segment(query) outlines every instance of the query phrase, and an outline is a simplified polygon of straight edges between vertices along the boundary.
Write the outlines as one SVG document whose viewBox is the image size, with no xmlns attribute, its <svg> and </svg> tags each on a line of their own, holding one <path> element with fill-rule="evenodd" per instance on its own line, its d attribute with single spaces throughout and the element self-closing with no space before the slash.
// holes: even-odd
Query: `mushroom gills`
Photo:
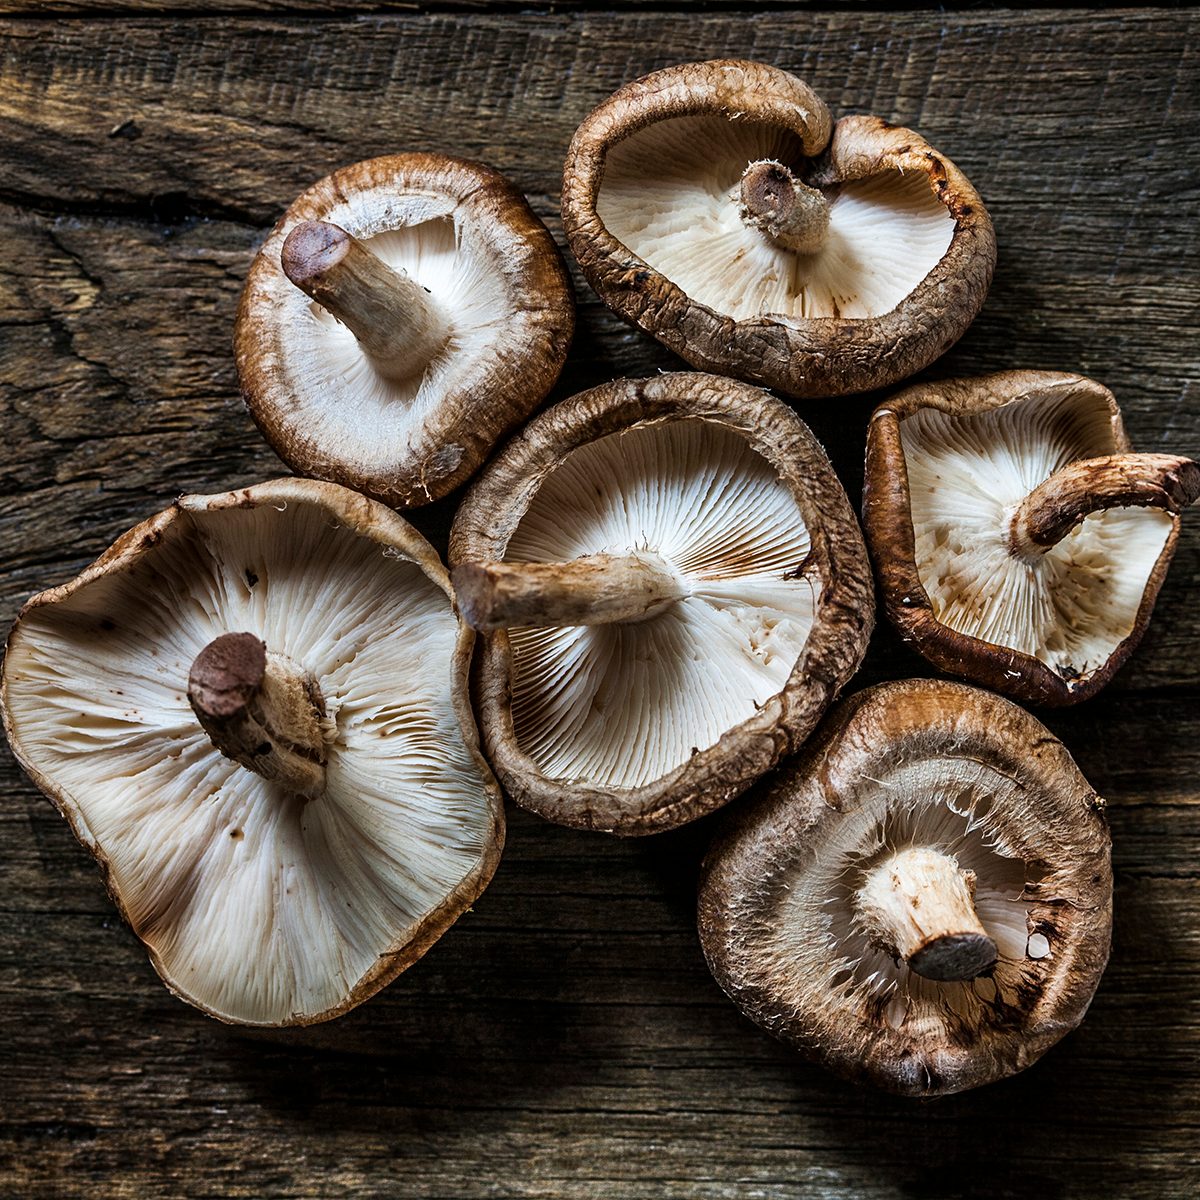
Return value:
<svg viewBox="0 0 1200 1200">
<path fill-rule="evenodd" d="M 954 236 L 955 222 L 924 174 L 892 170 L 818 191 L 802 183 L 806 162 L 797 135 L 759 121 L 732 122 L 718 115 L 666 119 L 639 130 L 611 147 L 595 208 L 608 231 L 624 246 L 698 302 L 740 321 L 762 317 L 867 319 L 889 312 L 908 296 L 945 255 Z M 751 188 L 760 197 L 748 206 L 744 179 L 754 181 L 766 162 L 781 169 L 790 180 L 791 196 L 804 198 L 789 209 L 805 232 L 781 230 L 771 218 L 762 186 Z"/>
<path fill-rule="evenodd" d="M 494 833 L 482 768 L 462 732 L 450 675 L 461 632 L 446 592 L 400 551 L 355 529 L 363 498 L 332 486 L 288 479 L 253 503 L 242 492 L 210 510 L 206 498 L 188 498 L 169 523 L 146 535 L 147 551 L 130 567 L 95 577 L 63 599 L 27 612 L 13 640 L 5 677 L 10 708 L 21 711 L 14 727 L 27 760 L 62 789 L 80 837 L 103 854 L 110 885 L 171 987 L 224 1019 L 266 1025 L 330 1015 L 361 982 L 385 968 L 387 955 L 442 906 L 478 863 Z M 325 786 L 318 800 L 295 804 L 288 784 L 218 754 L 188 698 L 189 670 L 229 630 L 245 631 L 266 650 L 263 677 L 269 688 L 276 663 L 300 711 L 267 695 L 268 726 L 277 727 L 279 710 L 314 714 L 316 696 L 304 687 L 311 673 L 336 731 L 320 717 Z M 305 498 L 344 496 L 341 510 Z M 391 513 L 364 514 L 374 533 Z"/>
<path fill-rule="evenodd" d="M 899 423 L 909 486 L 916 567 L 937 621 L 958 632 L 1038 658 L 1067 679 L 1079 678 L 1103 665 L 1134 629 L 1146 585 L 1171 534 L 1174 519 L 1166 507 L 1110 507 L 1084 514 L 1081 509 L 1101 504 L 1066 500 L 1058 484 L 1086 461 L 1112 456 L 1111 413 L 1098 396 L 1083 402 L 1069 390 L 1052 390 L 1017 404 L 1007 404 L 982 413 L 955 416 L 923 407 Z M 1029 514 L 1048 493 L 1052 498 L 1053 544 L 1031 546 L 1027 532 Z M 1168 469 L 1182 461 L 1166 456 L 1129 456 L 1167 460 Z M 1195 476 L 1185 468 L 1184 492 Z"/>
<path fill-rule="evenodd" d="M 603 623 L 511 627 L 514 729 L 519 746 L 550 779 L 587 779 L 596 786 L 635 787 L 651 782 L 713 744 L 783 688 L 809 636 L 820 599 L 820 585 L 804 568 L 812 546 L 799 506 L 769 464 L 737 434 L 706 421 L 682 419 L 609 435 L 572 450 L 546 479 L 507 544 L 504 564 L 516 572 L 522 563 L 551 564 L 554 578 L 566 562 L 576 567 L 601 558 L 623 570 L 638 563 L 636 579 L 652 583 L 606 598 L 617 618 Z"/>
</svg>

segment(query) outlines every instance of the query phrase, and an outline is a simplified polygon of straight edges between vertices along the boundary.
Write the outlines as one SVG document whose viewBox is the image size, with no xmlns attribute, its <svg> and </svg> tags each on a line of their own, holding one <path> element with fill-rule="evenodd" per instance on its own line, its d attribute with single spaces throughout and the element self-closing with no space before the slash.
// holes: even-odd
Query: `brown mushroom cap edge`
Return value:
<svg viewBox="0 0 1200 1200">
<path fill-rule="evenodd" d="M 825 104 L 798 78 L 761 62 L 721 60 L 668 67 L 625 85 L 596 108 L 578 128 L 567 155 L 562 191 L 563 228 L 586 279 L 621 318 L 653 335 L 697 369 L 736 376 L 800 398 L 840 395 L 890 386 L 933 362 L 963 334 L 984 303 L 996 263 L 994 226 L 978 194 L 960 170 L 913 131 L 872 116 L 849 116 L 833 124 Z M 738 321 L 690 298 L 681 288 L 623 245 L 606 227 L 596 212 L 609 149 L 640 129 L 664 119 L 704 114 L 779 127 L 795 134 L 814 161 L 811 183 L 823 188 L 891 171 L 923 174 L 956 225 L 948 251 L 922 281 L 891 311 L 870 319 L 762 317 Z"/>
<path fill-rule="evenodd" d="M 182 497 L 171 507 L 127 531 L 77 578 L 32 597 L 21 609 L 5 644 L 10 653 L 27 614 L 41 607 L 55 605 L 101 577 L 123 573 L 151 554 L 171 526 L 188 521 L 192 512 L 304 503 L 321 505 L 332 520 L 416 566 L 454 605 L 449 577 L 435 550 L 411 525 L 383 505 L 337 485 L 301 479 L 282 478 L 219 495 Z M 362 976 L 341 1002 L 319 1013 L 295 1015 L 272 1026 L 311 1025 L 336 1018 L 374 995 L 424 955 L 485 890 L 499 863 L 505 836 L 503 797 L 482 754 L 467 688 L 475 634 L 461 619 L 450 672 L 451 698 L 468 752 L 477 765 L 484 785 L 491 822 L 485 853 L 445 900 L 427 912 L 415 930 L 379 955 L 375 965 Z M 54 803 L 78 840 L 95 857 L 110 899 L 131 929 L 138 931 L 113 879 L 108 858 L 90 832 L 78 801 L 32 762 L 24 750 L 13 719 L 7 670 L 0 680 L 0 717 L 13 754 L 34 783 Z M 247 1024 L 209 1008 L 168 975 L 156 952 L 147 944 L 151 963 L 170 992 L 212 1017 L 228 1023 Z"/>
<path fill-rule="evenodd" d="M 812 630 L 784 688 L 712 746 L 694 752 L 688 761 L 643 787 L 606 788 L 546 777 L 517 744 L 511 709 L 512 654 L 506 629 L 479 634 L 472 686 L 486 752 L 506 792 L 519 804 L 561 825 L 637 836 L 673 828 L 721 807 L 801 744 L 861 663 L 875 618 L 873 586 L 857 520 L 824 452 L 803 423 L 785 405 L 754 387 L 712 376 L 679 372 L 642 380 L 620 380 L 585 391 L 540 414 L 498 454 L 471 487 L 456 517 L 450 540 L 450 565 L 502 560 L 509 541 L 544 480 L 572 450 L 628 429 L 690 418 L 712 422 L 736 433 L 772 466 L 795 499 L 808 526 L 812 547 L 805 569 L 819 572 L 823 588 Z"/>
<path fill-rule="evenodd" d="M 877 685 L 842 701 L 798 758 L 786 765 L 734 812 L 704 860 L 699 893 L 699 932 L 706 959 L 718 983 L 744 1013 L 763 1028 L 840 1075 L 912 1097 L 950 1094 L 1000 1079 L 1028 1067 L 1083 1019 L 1109 957 L 1112 914 L 1112 870 L 1104 803 L 1087 784 L 1065 747 L 1028 713 L 994 694 L 949 681 L 910 680 Z M 780 957 L 769 940 L 781 903 L 800 875 L 821 864 L 824 840 L 859 809 L 859 790 L 881 781 L 887 791 L 888 772 L 924 758 L 959 760 L 974 769 L 987 761 L 1026 812 L 1038 813 L 1039 830 L 1004 827 L 1005 846 L 1026 864 L 1027 928 L 1053 947 L 1048 956 L 998 962 L 983 994 L 969 998 L 983 1018 L 976 1027 L 951 1012 L 942 1031 L 932 1034 L 924 1018 L 893 1029 L 883 1018 L 884 998 L 862 1000 L 849 1017 L 832 954 L 827 977 L 814 983 L 812 967 Z M 827 935 L 812 927 L 799 933 L 816 954 L 827 953 Z M 970 982 L 935 985 L 940 988 L 969 988 Z"/>
</svg>

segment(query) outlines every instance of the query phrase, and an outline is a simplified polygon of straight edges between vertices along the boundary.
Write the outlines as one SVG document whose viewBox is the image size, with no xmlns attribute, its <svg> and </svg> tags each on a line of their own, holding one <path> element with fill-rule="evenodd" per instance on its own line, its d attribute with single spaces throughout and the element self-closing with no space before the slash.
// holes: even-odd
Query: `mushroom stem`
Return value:
<svg viewBox="0 0 1200 1200">
<path fill-rule="evenodd" d="M 870 870 L 854 898 L 857 918 L 873 942 L 925 978 L 941 981 L 970 980 L 984 972 L 997 960 L 997 948 L 979 920 L 974 907 L 975 873 L 959 869 L 955 858 L 930 847 L 910 847 L 890 854 Z"/>
<path fill-rule="evenodd" d="M 803 254 L 810 254 L 819 250 L 825 242 L 830 224 L 829 205 L 823 193 L 799 181 L 786 166 L 774 160 L 762 160 L 749 164 L 742 177 L 740 188 L 740 214 L 744 223 L 761 231 L 779 246 Z"/>
<path fill-rule="evenodd" d="M 222 634 L 207 645 L 193 661 L 188 680 L 188 699 L 195 714 L 217 749 L 227 757 L 298 795 L 314 798 L 325 790 L 324 703 L 317 682 L 283 654 L 268 653 L 263 642 L 251 633 Z"/>
<path fill-rule="evenodd" d="M 452 579 L 461 613 L 469 625 L 481 632 L 520 626 L 558 627 L 633 622 L 648 618 L 687 594 L 678 576 L 658 556 L 595 554 L 560 563 L 466 563 L 454 569 Z"/>
<path fill-rule="evenodd" d="M 338 226 L 327 222 L 307 221 L 293 227 L 281 250 L 281 265 L 289 280 L 349 328 L 379 373 L 390 379 L 404 379 L 420 373 L 444 346 L 449 331 L 425 289 L 405 273 L 389 267 L 356 238 Z"/>
<path fill-rule="evenodd" d="M 1121 454 L 1073 462 L 1056 472 L 1028 494 L 1015 509 L 1009 527 L 1009 547 L 1012 555 L 1034 563 L 1063 539 L 1090 514 L 1115 507 L 1148 506 L 1175 513 L 1200 499 L 1200 463 L 1178 456 L 1163 454 Z"/>
</svg>

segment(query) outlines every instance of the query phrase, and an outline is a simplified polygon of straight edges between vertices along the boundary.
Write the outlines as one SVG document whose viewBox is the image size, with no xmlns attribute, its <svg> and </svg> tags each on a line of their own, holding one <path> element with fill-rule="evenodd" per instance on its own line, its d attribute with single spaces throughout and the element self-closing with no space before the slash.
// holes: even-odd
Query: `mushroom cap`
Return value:
<svg viewBox="0 0 1200 1200">
<path fill-rule="evenodd" d="M 574 326 L 574 293 L 554 239 L 520 194 L 500 173 L 483 164 L 433 154 L 406 153 L 354 163 L 319 181 L 297 198 L 263 244 L 249 272 L 237 316 L 234 343 L 241 393 L 255 422 L 280 457 L 297 472 L 347 485 L 399 509 L 430 503 L 467 480 L 498 440 L 534 410 L 551 389 L 565 360 Z M 406 272 L 421 285 L 450 325 L 450 339 L 422 374 L 391 381 L 377 372 L 352 332 L 286 278 L 280 253 L 289 232 L 304 221 L 326 221 L 351 233 L 389 266 Z"/>
<path fill-rule="evenodd" d="M 915 133 L 869 116 L 847 117 L 833 125 L 824 103 L 796 77 L 762 63 L 722 60 L 669 67 L 628 84 L 595 109 L 579 127 L 568 151 L 562 193 L 564 232 L 585 276 L 608 306 L 698 368 L 747 379 L 797 397 L 832 396 L 890 385 L 929 364 L 959 338 L 983 305 L 997 255 L 993 227 L 980 198 L 960 171 Z M 823 191 L 829 202 L 829 238 L 821 252 L 804 256 L 780 247 L 740 220 L 734 196 L 748 163 L 775 160 Z"/>
<path fill-rule="evenodd" d="M 1071 373 L 1022 370 L 913 386 L 877 407 L 868 429 L 864 494 L 864 525 L 889 616 L 905 638 L 937 667 L 1031 703 L 1062 706 L 1093 696 L 1121 666 L 1143 636 L 1178 539 L 1179 517 L 1155 508 L 1125 507 L 1094 513 L 1034 564 L 1011 555 L 1006 527 L 1014 508 L 1031 490 L 1069 462 L 1129 452 L 1130 446 L 1113 393 L 1092 380 Z"/>
<path fill-rule="evenodd" d="M 604 384 L 562 402 L 537 417 L 488 466 L 465 497 L 451 533 L 450 562 L 560 561 L 594 553 L 650 553 L 676 573 L 686 597 L 640 622 L 586 627 L 502 630 L 479 635 L 473 686 L 486 752 L 506 791 L 517 803 L 561 824 L 629 835 L 655 832 L 681 825 L 726 803 L 802 742 L 861 662 L 873 623 L 873 589 L 858 524 L 824 452 L 803 423 L 783 403 L 748 385 L 706 375 L 680 373 Z"/>
<path fill-rule="evenodd" d="M 428 542 L 386 507 L 335 485 L 284 478 L 217 496 L 189 496 L 125 534 L 77 579 L 36 596 L 24 606 L 10 635 L 1 693 L 5 729 L 17 758 L 99 862 L 112 897 L 171 991 L 220 1020 L 256 1025 L 306 1024 L 335 1017 L 369 997 L 422 955 L 484 889 L 497 865 L 503 841 L 503 801 L 479 748 L 466 692 L 473 633 L 455 615 L 446 572 Z M 187 697 L 189 666 L 207 643 L 230 630 L 251 632 L 313 674 L 323 694 L 330 727 L 324 795 L 306 802 L 220 754 L 194 716 Z"/>
<path fill-rule="evenodd" d="M 1062 744 L 1032 716 L 996 695 L 948 681 L 911 680 L 872 687 L 847 699 L 829 717 L 817 738 L 735 817 L 704 860 L 699 899 L 699 929 L 704 952 L 715 978 L 743 1012 L 762 1027 L 840 1075 L 915 1097 L 952 1093 L 1002 1078 L 1027 1067 L 1083 1019 L 1107 961 L 1110 943 L 1112 892 L 1110 841 L 1099 800 Z M 889 848 L 934 844 L 976 874 L 974 907 L 1000 953 L 992 972 L 966 982 L 936 982 L 920 977 L 871 944 L 852 918 L 852 895 L 866 867 Z"/>
</svg>

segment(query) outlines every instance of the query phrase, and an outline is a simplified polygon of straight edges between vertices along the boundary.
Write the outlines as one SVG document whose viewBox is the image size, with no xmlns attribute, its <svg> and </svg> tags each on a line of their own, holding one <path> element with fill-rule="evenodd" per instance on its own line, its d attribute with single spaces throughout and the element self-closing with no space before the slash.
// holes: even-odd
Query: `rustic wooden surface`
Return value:
<svg viewBox="0 0 1200 1200">
<path fill-rule="evenodd" d="M 0 770 L 0 1195 L 15 1197 L 836 1197 L 1184 1197 L 1200 1192 L 1200 603 L 1200 518 L 1188 523 L 1147 642 L 1105 694 L 1075 711 L 1046 717 L 1110 804 L 1117 883 L 1114 957 L 1086 1024 L 1027 1074 L 979 1092 L 922 1105 L 851 1088 L 800 1062 L 741 1018 L 707 976 L 691 918 L 695 872 L 712 823 L 632 844 L 566 831 L 514 812 L 508 850 L 492 889 L 426 959 L 373 1001 L 332 1025 L 281 1034 L 223 1028 L 169 997 L 106 899 L 93 863 L 6 753 Z M 76 18 L 44 20 L 27 0 L 2 0 L 0 55 L 0 617 L 6 624 L 27 594 L 70 577 L 124 528 L 185 490 L 218 490 L 282 472 L 236 400 L 229 339 L 238 291 L 258 239 L 297 191 L 335 165 L 400 148 L 438 148 L 489 160 L 519 182 L 555 232 L 560 157 L 579 118 L 625 79 L 684 58 L 747 54 L 798 71 L 840 112 L 869 111 L 916 127 L 964 168 L 992 210 L 1001 249 L 995 285 L 981 318 L 930 376 L 1024 366 L 1083 370 L 1113 387 L 1142 449 L 1200 452 L 1200 377 L 1195 338 L 1200 296 L 1200 18 L 1184 10 L 882 13 L 852 4 L 792 11 L 620 4 L 611 14 L 581 4 L 436 7 L 377 17 L 378 4 L 342 4 L 338 19 L 284 19 L 327 6 L 234 0 L 208 7 L 224 16 L 143 15 L 172 5 L 46 3 Z M 609 377 L 675 365 L 668 354 L 612 319 L 578 279 L 581 323 L 561 395 Z M 802 408 L 856 492 L 868 398 Z M 922 673 L 924 667 L 882 629 L 860 681 Z M 449 501 L 415 518 L 437 541 L 453 512 Z"/>
</svg>

